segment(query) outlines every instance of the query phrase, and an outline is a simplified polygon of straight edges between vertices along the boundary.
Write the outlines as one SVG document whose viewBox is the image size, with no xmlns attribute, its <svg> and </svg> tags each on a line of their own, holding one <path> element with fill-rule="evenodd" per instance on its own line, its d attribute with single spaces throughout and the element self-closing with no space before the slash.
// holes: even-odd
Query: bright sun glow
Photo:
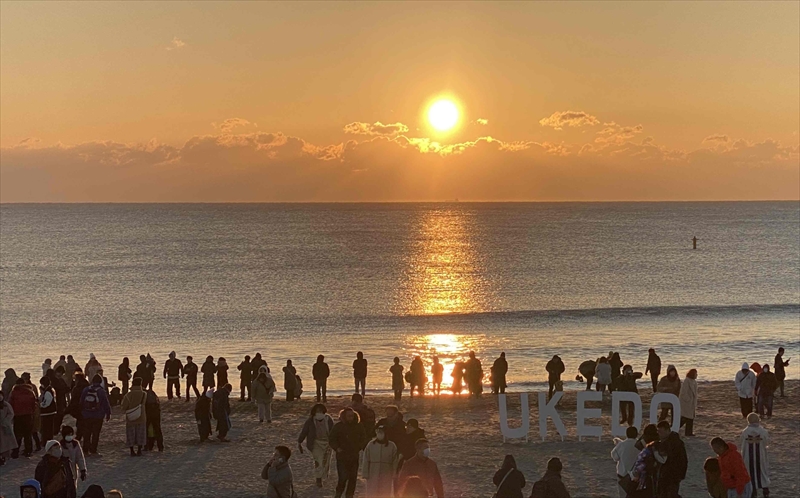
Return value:
<svg viewBox="0 0 800 498">
<path fill-rule="evenodd" d="M 459 116 L 459 111 L 457 107 L 452 101 L 443 99 L 444 100 L 438 100 L 432 104 L 428 111 L 428 119 L 432 127 L 439 131 L 447 131 L 451 129 L 457 124 Z"/>
</svg>

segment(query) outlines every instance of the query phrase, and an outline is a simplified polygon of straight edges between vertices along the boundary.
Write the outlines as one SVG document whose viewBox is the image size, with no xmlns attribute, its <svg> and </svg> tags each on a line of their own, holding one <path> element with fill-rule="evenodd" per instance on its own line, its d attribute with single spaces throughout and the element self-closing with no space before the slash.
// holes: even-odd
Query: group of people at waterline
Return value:
<svg viewBox="0 0 800 498">
<path fill-rule="evenodd" d="M 87 479 L 86 457 L 96 455 L 103 424 L 111 419 L 111 405 L 120 405 L 125 417 L 127 445 L 132 457 L 142 456 L 142 449 L 163 451 L 160 400 L 153 390 L 157 369 L 155 360 L 149 354 L 140 356 L 140 362 L 134 369 L 126 357 L 118 367 L 119 386 L 109 380 L 94 354 L 82 369 L 70 356 L 44 362 L 38 389 L 27 372 L 18 378 L 13 369 L 6 370 L 0 400 L 0 463 L 5 464 L 8 458 L 28 457 L 44 448 L 46 452 L 34 472 L 46 496 L 75 497 L 78 481 Z M 364 402 L 369 364 L 360 351 L 353 363 L 354 394 L 351 405 L 340 412 L 336 421 L 326 412 L 327 381 L 332 373 L 321 354 L 311 368 L 317 402 L 299 434 L 298 447 L 302 453 L 304 443 L 314 459 L 316 484 L 322 486 L 334 453 L 338 477 L 336 496 L 353 497 L 359 469 L 367 484 L 367 496 L 443 496 L 442 478 L 430 454 L 430 443 L 416 420 L 405 421 L 397 408 L 390 406 L 385 417 L 376 422 L 374 413 Z M 767 430 L 760 426 L 760 417 L 772 417 L 774 392 L 784 395 L 783 382 L 789 361 L 780 347 L 772 372 L 767 364 L 743 364 L 734 379 L 742 410 L 749 423 L 742 436 L 740 447 L 715 438 L 711 446 L 720 457 L 704 464 L 710 496 L 752 496 L 759 488 L 769 497 L 768 459 L 766 454 Z M 675 497 L 686 472 L 683 442 L 671 429 L 669 408 L 663 408 L 658 426 L 646 426 L 641 436 L 630 426 L 627 439 L 618 441 L 612 456 L 616 462 L 621 496 Z M 211 438 L 215 421 L 218 441 L 229 442 L 231 385 L 228 381 L 228 361 L 210 356 L 198 366 L 189 355 L 183 363 L 173 351 L 163 365 L 168 399 L 181 399 L 181 380 L 185 380 L 186 401 L 192 391 L 197 399 L 194 411 L 201 442 Z M 697 372 L 692 368 L 681 382 L 677 370 L 670 365 L 661 379 L 661 360 L 651 348 L 644 374 L 634 372 L 630 365 L 623 365 L 618 352 L 580 365 L 578 380 L 587 379 L 587 389 L 637 391 L 636 380 L 649 373 L 655 391 L 673 393 L 681 399 L 681 425 L 691 437 L 697 402 Z M 256 403 L 259 422 L 272 422 L 271 404 L 278 388 L 266 361 L 259 353 L 238 363 L 240 400 Z M 400 400 L 407 384 L 411 395 L 423 396 L 428 385 L 425 364 L 417 355 L 406 372 L 397 357 L 389 368 L 395 399 Z M 289 446 L 279 446 L 261 475 L 268 481 L 268 496 L 293 496 Z M 454 364 L 452 392 L 460 395 L 465 383 L 470 395 L 481 396 L 484 374 L 480 360 L 470 351 L 468 360 Z M 521 496 L 525 481 L 509 454 L 494 480 L 499 496 Z M 544 477 L 535 483 L 531 496 L 569 496 L 560 478 L 561 462 L 553 458 Z M 301 397 L 304 387 L 295 367 L 289 359 L 282 369 L 286 401 Z M 492 364 L 489 379 L 493 393 L 505 393 L 508 365 L 503 352 Z M 551 394 L 562 388 L 563 361 L 556 355 L 546 364 Z M 441 392 L 443 365 L 433 357 L 431 386 L 435 396 Z M 623 406 L 621 423 L 633 424 L 633 414 Z M 74 418 L 76 427 L 61 424 L 68 413 Z"/>
</svg>

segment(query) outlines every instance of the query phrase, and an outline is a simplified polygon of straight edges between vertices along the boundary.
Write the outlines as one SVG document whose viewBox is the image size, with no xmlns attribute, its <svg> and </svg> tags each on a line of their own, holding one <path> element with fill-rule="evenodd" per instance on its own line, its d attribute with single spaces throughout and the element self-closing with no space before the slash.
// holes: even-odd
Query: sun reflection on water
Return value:
<svg viewBox="0 0 800 498">
<path fill-rule="evenodd" d="M 424 363 L 428 380 L 428 389 L 432 388 L 432 371 L 433 357 L 437 356 L 443 367 L 442 394 L 452 394 L 449 390 L 452 385 L 452 372 L 456 361 L 466 361 L 469 352 L 474 350 L 478 353 L 485 348 L 485 337 L 481 335 L 469 335 L 440 333 L 407 337 L 407 349 L 410 356 L 420 356 Z M 484 371 L 488 367 L 484 366 Z"/>
</svg>

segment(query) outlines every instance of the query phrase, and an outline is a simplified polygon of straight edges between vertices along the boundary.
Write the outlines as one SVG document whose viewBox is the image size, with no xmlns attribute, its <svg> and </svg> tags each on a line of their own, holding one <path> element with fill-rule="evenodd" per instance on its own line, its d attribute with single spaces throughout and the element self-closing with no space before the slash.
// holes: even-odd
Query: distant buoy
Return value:
<svg viewBox="0 0 800 498">
<path fill-rule="evenodd" d="M 697 240 L 698 240 L 696 236 L 693 236 L 692 243 L 693 241 L 693 249 L 697 249 Z"/>
</svg>

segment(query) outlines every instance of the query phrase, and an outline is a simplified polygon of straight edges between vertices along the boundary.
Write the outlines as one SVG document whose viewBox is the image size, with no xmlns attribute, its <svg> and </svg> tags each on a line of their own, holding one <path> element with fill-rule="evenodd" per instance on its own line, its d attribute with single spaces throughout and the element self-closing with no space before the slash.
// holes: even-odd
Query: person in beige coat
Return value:
<svg viewBox="0 0 800 498">
<path fill-rule="evenodd" d="M 121 406 L 122 410 L 125 414 L 126 424 L 126 439 L 127 445 L 130 449 L 131 456 L 142 456 L 142 448 L 146 443 L 146 431 L 147 423 L 145 406 L 147 394 L 142 387 L 142 379 L 139 377 L 134 377 L 130 391 L 123 398 Z M 136 445 L 136 451 L 133 450 Z"/>
<path fill-rule="evenodd" d="M 687 372 L 685 379 L 681 385 L 679 397 L 681 413 L 680 422 L 681 427 L 685 426 L 685 436 L 689 437 L 693 436 L 693 422 L 696 414 L 697 402 L 697 369 L 692 369 Z"/>
<path fill-rule="evenodd" d="M 395 444 L 387 439 L 384 426 L 380 424 L 376 428 L 376 437 L 364 448 L 362 460 L 362 476 L 366 481 L 366 497 L 371 498 L 393 497 L 393 483 L 399 458 L 399 452 Z"/>
</svg>

